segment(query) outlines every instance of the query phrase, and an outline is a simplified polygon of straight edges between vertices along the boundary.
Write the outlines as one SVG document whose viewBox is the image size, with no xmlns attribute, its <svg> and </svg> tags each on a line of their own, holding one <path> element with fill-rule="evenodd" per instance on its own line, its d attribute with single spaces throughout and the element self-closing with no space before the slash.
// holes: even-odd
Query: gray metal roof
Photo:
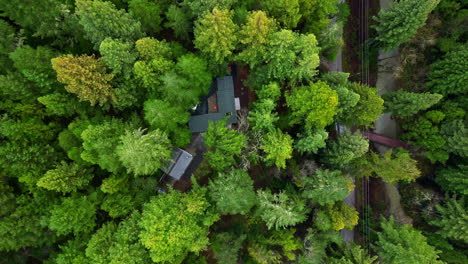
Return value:
<svg viewBox="0 0 468 264">
<path fill-rule="evenodd" d="M 206 132 L 208 125 L 208 121 L 217 121 L 222 119 L 228 116 L 227 124 L 237 123 L 237 119 L 235 107 L 234 86 L 233 80 L 232 76 L 226 76 L 222 77 L 216 79 L 217 85 L 217 101 L 218 113 L 213 113 L 198 115 L 191 116 L 189 123 L 189 128 L 193 133 L 197 133 Z"/>
<path fill-rule="evenodd" d="M 174 149 L 172 158 L 170 163 L 164 168 L 163 167 L 163 171 L 173 178 L 177 180 L 179 180 L 185 172 L 185 171 L 190 164 L 193 159 L 193 156 L 189 153 L 181 149 L 177 148 L 178 149 Z"/>
</svg>

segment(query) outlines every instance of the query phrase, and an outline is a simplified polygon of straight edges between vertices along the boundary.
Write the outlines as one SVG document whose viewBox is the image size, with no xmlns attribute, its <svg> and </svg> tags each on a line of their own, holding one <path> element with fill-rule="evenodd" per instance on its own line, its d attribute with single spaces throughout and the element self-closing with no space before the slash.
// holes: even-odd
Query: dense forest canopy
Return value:
<svg viewBox="0 0 468 264">
<path fill-rule="evenodd" d="M 343 32 L 350 17 L 353 1 L 316 0 L 0 0 L 0 192 L 0 263 L 92 264 L 197 263 L 354 263 L 467 263 L 466 215 L 468 136 L 466 88 L 468 83 L 467 4 L 465 0 L 401 0 L 380 11 L 372 20 L 373 34 L 366 45 L 375 50 L 400 49 L 402 61 L 398 74 L 402 84 L 398 90 L 384 94 L 368 83 L 357 83 L 358 73 L 329 71 L 336 57 L 353 51 L 344 43 L 358 32 Z M 373 226 L 374 242 L 371 246 L 344 242 L 339 230 L 363 230 L 361 209 L 343 201 L 351 194 L 360 191 L 358 183 L 370 177 L 388 183 L 399 183 L 409 188 L 430 174 L 435 176 L 431 183 L 442 198 L 418 204 L 422 220 L 413 226 L 402 225 L 393 219 L 377 219 Z M 192 133 L 188 123 L 205 101 L 212 105 L 217 78 L 232 76 L 236 96 L 243 100 L 233 115 L 210 120 L 204 133 Z M 371 130 L 383 113 L 389 113 L 397 120 L 402 132 L 399 138 L 411 144 L 415 150 L 394 149 L 380 155 L 362 131 Z M 167 167 L 174 159 L 174 148 L 190 151 L 194 159 L 181 181 L 169 185 Z M 217 110 L 222 104 L 220 100 L 209 111 Z"/>
</svg>

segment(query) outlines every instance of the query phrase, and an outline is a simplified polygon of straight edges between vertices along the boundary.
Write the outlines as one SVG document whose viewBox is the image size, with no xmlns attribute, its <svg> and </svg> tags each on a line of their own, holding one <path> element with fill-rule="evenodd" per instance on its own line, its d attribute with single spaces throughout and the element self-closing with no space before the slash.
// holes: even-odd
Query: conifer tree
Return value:
<svg viewBox="0 0 468 264">
<path fill-rule="evenodd" d="M 468 195 L 468 178 L 467 176 L 468 166 L 464 165 L 458 165 L 458 167 L 444 167 L 436 171 L 436 178 L 435 180 L 442 189 L 447 192 L 457 193 L 463 195 Z"/>
<path fill-rule="evenodd" d="M 269 16 L 273 17 L 286 29 L 294 29 L 298 23 L 301 18 L 299 0 L 261 0 L 260 3 L 261 9 L 266 11 Z"/>
<path fill-rule="evenodd" d="M 293 147 L 292 149 L 293 140 L 289 134 L 283 132 L 279 129 L 268 132 L 265 136 L 262 141 L 261 148 L 266 154 L 265 159 L 268 165 L 274 165 L 281 169 L 286 168 L 286 160 L 290 159 L 292 156 Z"/>
<path fill-rule="evenodd" d="M 466 196 L 459 199 L 456 197 L 447 197 L 445 204 L 441 205 L 436 205 L 436 207 L 439 217 L 429 223 L 440 228 L 438 232 L 443 237 L 468 243 L 468 209 L 466 201 Z"/>
<path fill-rule="evenodd" d="M 93 177 L 92 172 L 81 167 L 75 163 L 69 163 L 62 161 L 55 169 L 47 171 L 46 173 L 37 183 L 38 186 L 46 189 L 64 193 L 71 192 L 75 191 L 84 187 L 90 182 Z"/>
<path fill-rule="evenodd" d="M 341 171 L 333 171 L 326 169 L 317 169 L 314 175 L 309 176 L 301 178 L 301 184 L 303 187 L 302 196 L 315 202 L 322 206 L 330 204 L 333 204 L 337 201 L 343 200 L 354 188 L 353 184 L 351 179 L 344 176 Z"/>
<path fill-rule="evenodd" d="M 323 161 L 337 168 L 342 168 L 344 167 L 354 160 L 359 158 L 363 156 L 368 150 L 369 146 L 369 142 L 358 132 L 353 134 L 347 130 L 345 133 L 341 135 L 335 140 L 330 142 L 323 154 Z"/>
<path fill-rule="evenodd" d="M 395 2 L 387 9 L 382 9 L 374 20 L 378 23 L 375 27 L 378 35 L 376 39 L 384 50 L 391 50 L 397 48 L 401 44 L 411 39 L 415 34 L 417 30 L 425 24 L 428 16 L 436 7 L 441 0 L 400 0 L 402 1 Z"/>
<path fill-rule="evenodd" d="M 437 103 L 442 99 L 442 95 L 438 94 L 422 93 L 415 93 L 403 91 L 399 91 L 386 93 L 381 96 L 384 101 L 385 111 L 390 112 L 394 115 L 400 117 L 405 117 L 410 116 L 419 112 L 420 111 L 425 110 L 429 108 Z"/>
<path fill-rule="evenodd" d="M 468 126 L 466 121 L 458 119 L 448 122 L 444 123 L 441 127 L 440 133 L 442 134 L 447 141 L 447 150 L 449 153 L 453 153 L 459 156 L 464 158 L 468 157 Z"/>
</svg>

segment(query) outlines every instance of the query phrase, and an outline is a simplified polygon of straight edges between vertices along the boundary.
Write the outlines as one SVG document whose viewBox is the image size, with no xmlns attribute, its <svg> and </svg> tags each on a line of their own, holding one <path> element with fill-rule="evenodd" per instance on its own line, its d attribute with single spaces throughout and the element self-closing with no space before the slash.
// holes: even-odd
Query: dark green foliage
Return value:
<svg viewBox="0 0 468 264">
<path fill-rule="evenodd" d="M 428 263 L 429 264 L 440 264 L 444 263 L 438 260 L 438 251 L 431 246 L 427 244 L 427 239 L 421 233 L 421 232 L 414 229 L 408 225 L 400 225 L 396 223 L 392 217 L 390 220 L 382 220 L 381 225 L 382 231 L 377 233 L 378 239 L 375 245 L 375 248 L 377 253 L 384 263 L 401 264 L 405 263 L 412 264 Z"/>
<path fill-rule="evenodd" d="M 386 50 L 391 50 L 397 48 L 401 44 L 411 39 L 418 29 L 424 25 L 428 16 L 435 8 L 440 1 L 440 0 L 404 0 L 393 3 L 388 9 L 384 9 L 380 11 L 377 17 L 374 17 L 374 20 L 379 23 L 375 27 L 379 36 L 375 39 L 379 42 L 380 47 Z"/>
<path fill-rule="evenodd" d="M 308 130 L 303 134 L 299 134 L 297 135 L 298 139 L 295 144 L 295 149 L 301 152 L 312 153 L 317 153 L 319 149 L 324 148 L 326 145 L 326 141 L 328 137 L 328 133 L 323 129 L 319 129 L 317 130 L 313 130 L 315 131 Z"/>
<path fill-rule="evenodd" d="M 324 150 L 322 158 L 324 162 L 337 168 L 343 168 L 354 160 L 355 160 L 363 156 L 368 150 L 369 146 L 369 142 L 361 135 L 359 131 L 353 134 L 347 130 L 345 133 L 339 136 L 336 140 L 330 141 L 328 147 Z"/>
<path fill-rule="evenodd" d="M 142 31 L 147 33 L 153 35 L 161 30 L 161 24 L 163 19 L 162 15 L 164 11 L 162 4 L 146 0 L 132 0 L 128 2 L 129 8 L 129 13 L 136 19 L 141 23 L 141 27 Z"/>
<path fill-rule="evenodd" d="M 124 77 L 129 78 L 133 68 L 133 64 L 137 58 L 137 55 L 133 48 L 133 45 L 130 43 L 123 42 L 119 40 L 115 40 L 110 38 L 106 38 L 101 42 L 99 50 L 102 56 L 102 61 L 114 74 L 118 75 L 122 74 Z"/>
<path fill-rule="evenodd" d="M 171 5 L 167 11 L 166 16 L 168 21 L 165 23 L 165 27 L 169 28 L 173 30 L 176 37 L 182 40 L 188 40 L 193 29 L 192 23 L 190 19 L 190 13 L 188 9 L 183 7 L 179 7 L 176 5 Z"/>
<path fill-rule="evenodd" d="M 317 169 L 314 175 L 309 175 L 311 176 L 301 178 L 301 186 L 303 187 L 302 196 L 315 202 L 322 206 L 324 205 L 333 204 L 337 201 L 342 200 L 347 197 L 350 192 L 354 189 L 351 178 L 347 178 L 343 175 L 341 171 L 333 171 L 327 170 Z"/>
<path fill-rule="evenodd" d="M 400 117 L 405 117 L 410 116 L 419 112 L 420 111 L 425 110 L 429 108 L 437 103 L 442 99 L 442 95 L 438 94 L 422 93 L 413 93 L 399 90 L 401 91 L 395 92 L 390 92 L 386 93 L 381 97 L 384 101 L 385 111 L 390 112 L 394 115 Z"/>
<path fill-rule="evenodd" d="M 448 53 L 441 59 L 432 64 L 430 73 L 428 75 L 429 80 L 426 84 L 431 91 L 445 95 L 456 94 L 462 95 L 467 93 L 468 89 L 466 85 L 468 81 L 468 47 L 465 45 L 459 49 Z"/>
<path fill-rule="evenodd" d="M 210 12 L 215 8 L 227 10 L 229 10 L 237 0 L 184 0 L 184 5 L 188 6 L 191 10 L 192 14 L 195 16 L 200 16 L 204 15 L 208 12 Z"/>
<path fill-rule="evenodd" d="M 466 204 L 466 196 L 459 199 L 456 197 L 447 197 L 446 202 L 442 205 L 438 205 L 436 206 L 439 217 L 431 221 L 430 224 L 435 225 L 441 229 L 437 232 L 445 238 L 452 239 L 456 241 L 461 241 L 468 244 L 468 234 L 467 230 L 468 224 L 468 217 L 467 213 L 468 208 Z"/>
<path fill-rule="evenodd" d="M 286 261 L 294 261 L 296 257 L 295 251 L 302 249 L 302 246 L 299 239 L 294 236 L 296 230 L 291 228 L 292 229 L 271 230 L 266 234 L 258 234 L 255 238 L 251 239 L 251 242 L 247 249 L 250 256 L 253 259 L 258 263 L 283 263 Z"/>
<path fill-rule="evenodd" d="M 95 226 L 97 203 L 97 193 L 94 193 L 88 196 L 82 196 L 76 195 L 62 199 L 61 203 L 54 206 L 50 213 L 50 218 L 48 221 L 48 227 L 59 235 L 66 235 L 72 233 L 76 236 L 82 233 L 90 233 Z"/>
<path fill-rule="evenodd" d="M 239 155 L 245 146 L 246 142 L 245 136 L 233 130 L 228 129 L 226 126 L 226 120 L 221 120 L 216 122 L 209 121 L 208 131 L 204 134 L 203 138 L 209 150 L 209 152 L 205 154 L 205 157 L 212 168 L 218 171 L 222 171 L 230 166 L 235 165 L 235 156 Z"/>
<path fill-rule="evenodd" d="M 248 174 L 248 173 L 242 170 L 232 170 L 228 173 L 220 174 L 214 179 L 210 181 L 208 186 L 209 196 L 213 204 L 215 204 L 218 212 L 223 215 L 228 214 L 247 214 L 256 202 L 256 197 L 253 185 L 253 181 Z"/>
<path fill-rule="evenodd" d="M 458 167 L 444 167 L 436 171 L 436 181 L 443 190 L 447 192 L 457 193 L 463 195 L 468 195 L 468 178 L 467 176 L 468 166 L 464 165 L 458 165 Z"/>
<path fill-rule="evenodd" d="M 347 88 L 360 96 L 357 104 L 342 114 L 342 119 L 345 124 L 349 126 L 358 126 L 371 127 L 375 121 L 379 118 L 382 113 L 384 109 L 382 98 L 377 94 L 378 90 L 374 88 L 368 86 L 352 82 Z"/>
<path fill-rule="evenodd" d="M 292 29 L 296 27 L 301 17 L 300 11 L 299 0 L 260 0 L 260 7 L 267 12 L 269 16 L 274 17 L 284 28 L 288 29 Z"/>
<path fill-rule="evenodd" d="M 269 229 L 273 228 L 277 229 L 295 225 L 303 222 L 307 219 L 307 215 L 311 209 L 307 206 L 306 201 L 297 194 L 288 192 L 273 193 L 268 189 L 264 190 L 260 190 L 257 192 L 258 202 L 258 213 L 261 219 L 265 222 Z"/>
<path fill-rule="evenodd" d="M 326 27 L 330 24 L 330 17 L 338 12 L 337 6 L 339 1 L 333 0 L 299 0 L 300 12 L 302 14 L 301 21 L 304 27 L 304 31 L 315 34 L 326 31 Z M 338 24 L 342 21 L 338 20 Z"/>
<path fill-rule="evenodd" d="M 466 121 L 458 119 L 445 123 L 441 127 L 440 134 L 446 139 L 447 143 L 447 150 L 449 153 L 453 153 L 459 156 L 464 158 L 468 157 L 468 126 Z"/>
<path fill-rule="evenodd" d="M 80 18 L 79 22 L 83 27 L 87 38 L 93 43 L 95 48 L 97 49 L 102 41 L 106 38 L 121 39 L 125 41 L 133 41 L 143 36 L 141 29 L 141 23 L 133 18 L 130 14 L 126 13 L 125 10 L 118 10 L 112 2 L 98 0 L 94 1 L 86 0 L 76 0 L 76 13 Z"/>
<path fill-rule="evenodd" d="M 303 255 L 299 256 L 298 261 L 299 264 L 316 264 L 323 263 L 323 261 L 327 255 L 326 249 L 330 245 L 335 243 L 338 244 L 344 243 L 340 234 L 340 233 L 335 231 L 319 232 L 316 231 L 311 228 L 309 228 L 306 235 L 304 239 L 304 251 Z"/>
<path fill-rule="evenodd" d="M 215 234 L 211 241 L 211 248 L 214 254 L 214 256 L 220 263 L 233 264 L 237 264 L 239 256 L 238 257 L 238 252 L 242 247 L 243 242 L 246 238 L 246 235 L 242 235 L 238 236 L 238 235 L 231 233 L 225 232 L 223 233 L 219 233 Z"/>
</svg>

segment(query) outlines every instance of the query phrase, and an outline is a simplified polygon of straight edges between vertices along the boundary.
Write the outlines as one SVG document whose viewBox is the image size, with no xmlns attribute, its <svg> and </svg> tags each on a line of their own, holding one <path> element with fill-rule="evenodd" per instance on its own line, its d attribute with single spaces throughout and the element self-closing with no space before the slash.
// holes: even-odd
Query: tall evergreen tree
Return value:
<svg viewBox="0 0 468 264">
<path fill-rule="evenodd" d="M 425 24 L 428 16 L 436 7 L 441 0 L 400 0 L 402 1 L 395 2 L 387 9 L 382 9 L 374 20 L 378 23 L 375 27 L 378 35 L 376 39 L 379 43 L 380 47 L 386 50 L 391 50 L 397 48 L 401 44 L 411 39 L 415 34 L 417 30 Z"/>
<path fill-rule="evenodd" d="M 405 117 L 410 116 L 419 112 L 427 109 L 439 102 L 443 96 L 439 94 L 421 93 L 415 93 L 403 91 L 399 91 L 386 93 L 381 96 L 384 101 L 385 111 L 390 112 L 394 115 L 400 117 Z"/>
<path fill-rule="evenodd" d="M 268 165 L 274 165 L 281 169 L 286 168 L 286 160 L 290 159 L 292 156 L 293 147 L 292 149 L 293 140 L 289 134 L 283 132 L 279 129 L 266 133 L 261 143 L 261 148 L 266 154 L 265 159 Z"/>
<path fill-rule="evenodd" d="M 342 200 L 347 197 L 350 192 L 354 189 L 351 179 L 344 176 L 341 171 L 333 171 L 326 169 L 317 169 L 314 175 L 309 176 L 301 178 L 301 184 L 303 188 L 302 196 L 315 202 L 322 206 L 324 205 L 333 204 L 337 201 Z"/>
<path fill-rule="evenodd" d="M 468 195 L 468 178 L 467 176 L 468 166 L 464 165 L 458 165 L 458 167 L 445 167 L 441 168 L 436 171 L 436 179 L 435 179 L 437 183 L 444 191 L 448 192 L 457 193 L 463 195 Z"/>
<path fill-rule="evenodd" d="M 38 186 L 46 189 L 64 193 L 71 192 L 75 191 L 84 187 L 90 182 L 93 177 L 93 175 L 91 171 L 84 168 L 75 163 L 69 163 L 63 162 L 54 169 L 46 172 L 46 173 L 37 183 Z"/>
<path fill-rule="evenodd" d="M 441 229 L 437 232 L 443 237 L 468 243 L 468 207 L 466 201 L 466 196 L 459 199 L 456 197 L 447 197 L 446 201 L 444 205 L 436 205 L 437 211 L 440 217 L 429 222 L 434 225 Z"/>
<path fill-rule="evenodd" d="M 358 132 L 353 134 L 347 130 L 345 133 L 341 135 L 335 140 L 331 141 L 327 147 L 324 151 L 322 158 L 324 162 L 333 166 L 337 168 L 343 168 L 351 162 L 363 156 L 368 150 L 369 146 L 369 142 Z"/>
</svg>

